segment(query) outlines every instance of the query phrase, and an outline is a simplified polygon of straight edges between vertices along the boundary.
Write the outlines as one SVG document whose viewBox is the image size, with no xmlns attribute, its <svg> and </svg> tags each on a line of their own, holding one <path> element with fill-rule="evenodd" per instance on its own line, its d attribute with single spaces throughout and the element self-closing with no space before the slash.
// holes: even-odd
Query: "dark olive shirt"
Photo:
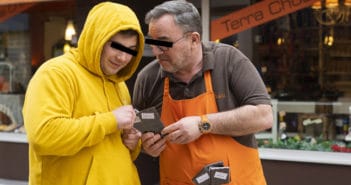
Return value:
<svg viewBox="0 0 351 185">
<path fill-rule="evenodd" d="M 133 104 L 137 109 L 141 110 L 155 105 L 159 111 L 161 111 L 164 85 L 164 79 L 167 75 L 170 79 L 170 93 L 173 99 L 189 99 L 197 96 L 205 91 L 204 76 L 203 78 L 204 71 L 211 70 L 212 85 L 216 98 L 218 111 L 227 111 L 245 105 L 271 104 L 270 98 L 267 92 L 264 84 L 257 70 L 250 60 L 236 48 L 225 44 L 210 42 L 204 42 L 202 46 L 203 48 L 203 67 L 201 71 L 194 76 L 188 84 L 178 80 L 171 74 L 162 70 L 156 59 L 142 69 L 138 75 L 135 84 L 133 94 Z M 253 134 L 233 138 L 245 146 L 256 148 L 257 144 Z"/>
</svg>

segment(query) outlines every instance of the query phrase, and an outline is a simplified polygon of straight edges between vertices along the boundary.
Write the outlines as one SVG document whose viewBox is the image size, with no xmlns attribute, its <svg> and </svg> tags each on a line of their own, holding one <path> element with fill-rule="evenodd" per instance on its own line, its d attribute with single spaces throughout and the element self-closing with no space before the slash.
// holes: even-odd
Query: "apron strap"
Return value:
<svg viewBox="0 0 351 185">
<path fill-rule="evenodd" d="M 206 91 L 209 92 L 213 93 L 212 81 L 211 79 L 210 70 L 206 71 L 204 74 Z"/>
</svg>

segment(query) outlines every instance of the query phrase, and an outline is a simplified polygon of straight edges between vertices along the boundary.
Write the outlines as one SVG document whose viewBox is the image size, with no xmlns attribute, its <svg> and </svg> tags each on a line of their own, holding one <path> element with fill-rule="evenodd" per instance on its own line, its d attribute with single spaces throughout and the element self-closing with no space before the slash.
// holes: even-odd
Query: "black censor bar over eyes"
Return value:
<svg viewBox="0 0 351 185">
<path fill-rule="evenodd" d="M 145 41 L 146 44 L 161 46 L 162 46 L 170 48 L 173 46 L 173 42 L 159 40 L 149 39 L 151 38 L 146 38 Z"/>
<path fill-rule="evenodd" d="M 125 52 L 132 55 L 132 56 L 136 56 L 137 55 L 137 51 L 133 50 L 122 45 L 116 42 L 112 41 L 111 40 L 111 44 L 110 46 L 115 49 Z"/>
</svg>

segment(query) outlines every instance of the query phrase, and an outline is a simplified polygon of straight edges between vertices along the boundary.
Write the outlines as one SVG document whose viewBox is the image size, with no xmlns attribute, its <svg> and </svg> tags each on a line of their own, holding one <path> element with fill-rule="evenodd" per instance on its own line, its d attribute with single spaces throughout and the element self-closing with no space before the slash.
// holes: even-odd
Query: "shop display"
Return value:
<svg viewBox="0 0 351 185">
<path fill-rule="evenodd" d="M 13 66 L 9 63 L 4 61 L 0 61 L 0 93 L 9 93 L 13 91 L 12 85 L 13 85 L 12 79 L 13 77 Z"/>
<path fill-rule="evenodd" d="M 275 135 L 273 130 L 272 134 L 267 137 L 256 137 L 259 141 L 259 147 L 264 148 L 290 149 L 297 150 L 325 151 L 330 152 L 350 152 L 351 148 L 351 102 L 325 102 L 317 101 L 319 102 L 285 101 L 276 101 L 276 105 L 273 106 L 274 112 L 278 121 L 273 127 L 278 129 Z"/>
<path fill-rule="evenodd" d="M 6 57 L 6 39 L 5 34 L 0 34 L 0 61 L 4 61 Z"/>
<path fill-rule="evenodd" d="M 18 127 L 18 125 L 14 118 L 12 111 L 7 107 L 4 105 L 0 104 L 0 131 L 12 131 Z"/>
</svg>

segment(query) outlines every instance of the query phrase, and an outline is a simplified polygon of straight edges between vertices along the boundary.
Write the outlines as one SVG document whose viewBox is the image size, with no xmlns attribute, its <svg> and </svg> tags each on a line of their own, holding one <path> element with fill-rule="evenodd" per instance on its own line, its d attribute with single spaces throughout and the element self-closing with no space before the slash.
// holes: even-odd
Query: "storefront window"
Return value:
<svg viewBox="0 0 351 185">
<path fill-rule="evenodd" d="M 19 14 L 5 21 L 0 24 L 0 89 L 0 93 L 23 93 L 31 76 L 30 53 L 30 44 L 28 22 L 28 14 Z"/>
<path fill-rule="evenodd" d="M 14 132 L 19 128 L 23 128 L 23 119 L 21 113 L 24 99 L 24 95 L 28 84 L 32 76 L 38 67 L 50 58 L 63 54 L 64 45 L 67 43 L 73 46 L 72 38 L 77 39 L 75 34 L 69 41 L 65 40 L 65 30 L 69 21 L 74 28 L 74 20 L 75 0 L 70 0 L 60 1 L 52 0 L 50 1 L 18 1 L 18 3 L 13 3 L 10 0 L 8 4 L 1 3 L 0 8 L 0 101 L 0 131 Z M 86 17 L 82 15 L 82 20 Z M 90 7 L 82 7 L 87 9 Z"/>
</svg>

